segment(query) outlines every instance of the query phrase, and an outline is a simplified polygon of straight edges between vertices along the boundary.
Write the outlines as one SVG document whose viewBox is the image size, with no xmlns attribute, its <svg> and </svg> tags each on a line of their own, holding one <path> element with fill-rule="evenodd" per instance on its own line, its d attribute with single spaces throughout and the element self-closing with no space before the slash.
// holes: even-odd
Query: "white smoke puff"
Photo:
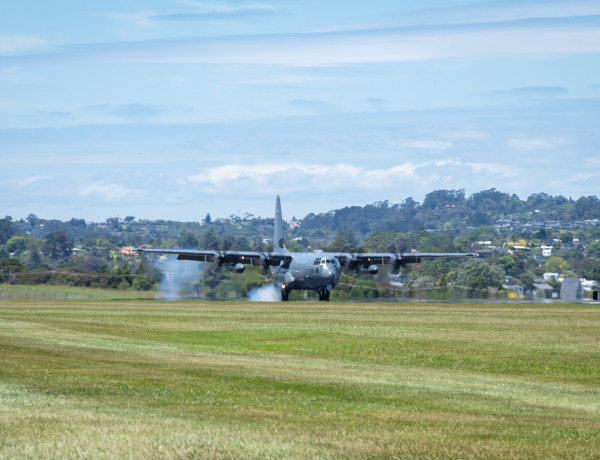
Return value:
<svg viewBox="0 0 600 460">
<path fill-rule="evenodd" d="M 250 290 L 247 295 L 250 301 L 255 302 L 278 302 L 282 300 L 281 294 L 279 290 L 273 285 L 269 285 Z"/>
<path fill-rule="evenodd" d="M 160 297 L 167 300 L 176 300 L 182 298 L 182 291 L 185 290 L 189 291 L 193 289 L 194 282 L 197 281 L 201 274 L 206 269 L 206 264 L 202 262 L 190 261 L 182 261 L 170 258 L 169 259 L 156 262 L 155 266 L 163 275 L 163 279 L 160 285 Z"/>
</svg>

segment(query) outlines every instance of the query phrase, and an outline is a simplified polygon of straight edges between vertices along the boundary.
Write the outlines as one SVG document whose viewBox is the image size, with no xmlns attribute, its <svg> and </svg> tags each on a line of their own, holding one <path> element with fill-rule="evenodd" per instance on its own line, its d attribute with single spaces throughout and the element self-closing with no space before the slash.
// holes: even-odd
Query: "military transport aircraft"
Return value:
<svg viewBox="0 0 600 460">
<path fill-rule="evenodd" d="M 234 272 L 240 273 L 244 272 L 246 264 L 262 267 L 270 271 L 281 292 L 281 300 L 288 301 L 290 290 L 313 290 L 319 293 L 319 301 L 329 301 L 330 292 L 340 280 L 342 266 L 374 275 L 378 273 L 378 265 L 385 264 L 392 265 L 396 273 L 406 264 L 419 263 L 422 259 L 445 258 L 461 258 L 479 255 L 475 253 L 350 253 L 317 251 L 310 253 L 291 253 L 284 245 L 280 199 L 277 195 L 275 212 L 274 247 L 272 252 L 202 250 L 188 249 L 157 249 L 133 248 L 139 252 L 177 255 L 177 260 L 190 260 L 215 263 L 220 267 L 224 266 Z"/>
</svg>

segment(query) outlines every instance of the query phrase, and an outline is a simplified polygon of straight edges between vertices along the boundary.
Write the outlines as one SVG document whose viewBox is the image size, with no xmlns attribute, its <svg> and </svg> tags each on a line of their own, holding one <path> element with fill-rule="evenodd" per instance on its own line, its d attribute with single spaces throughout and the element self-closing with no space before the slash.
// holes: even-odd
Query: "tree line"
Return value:
<svg viewBox="0 0 600 460">
<path fill-rule="evenodd" d="M 466 197 L 463 190 L 438 190 L 427 195 L 421 204 L 409 197 L 399 204 L 379 202 L 364 206 L 353 206 L 321 214 L 310 214 L 286 230 L 288 248 L 293 251 L 310 251 L 316 249 L 346 252 L 405 252 L 413 249 L 425 252 L 465 252 L 480 251 L 484 257 L 469 261 L 443 260 L 426 262 L 405 271 L 401 283 L 385 270 L 375 278 L 354 273 L 347 273 L 336 295 L 346 298 L 408 295 L 412 292 L 431 292 L 441 296 L 480 295 L 488 288 L 499 289 L 507 281 L 528 287 L 546 271 L 600 281 L 600 228 L 592 220 L 600 218 L 600 201 L 594 196 L 576 199 L 552 196 L 542 193 L 532 195 L 526 200 L 492 189 Z M 268 251 L 272 247 L 268 240 L 272 235 L 274 220 L 247 215 L 213 220 L 209 214 L 200 222 L 150 221 L 128 216 L 124 219 L 111 218 L 101 223 L 91 223 L 75 218 L 65 222 L 41 219 L 31 213 L 26 219 L 15 221 L 9 216 L 0 220 L 0 283 L 23 284 L 59 284 L 117 289 L 156 289 L 164 276 L 150 259 L 121 251 L 122 247 L 146 244 L 161 248 L 196 248 L 226 250 Z M 210 269 L 191 289 L 213 298 L 228 296 L 227 291 L 243 297 L 243 290 L 266 283 L 264 274 L 250 270 L 242 276 Z M 552 257 L 541 258 L 541 245 L 552 245 Z M 509 252 L 513 246 L 526 247 L 525 253 Z M 493 225 L 499 222 L 511 222 L 509 226 Z M 515 224 L 535 224 L 529 229 Z"/>
</svg>

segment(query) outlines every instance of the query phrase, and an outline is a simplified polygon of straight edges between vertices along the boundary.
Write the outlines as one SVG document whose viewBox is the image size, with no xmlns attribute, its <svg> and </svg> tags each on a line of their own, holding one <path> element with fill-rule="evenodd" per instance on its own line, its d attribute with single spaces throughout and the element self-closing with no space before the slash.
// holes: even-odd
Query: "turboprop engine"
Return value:
<svg viewBox="0 0 600 460">
<path fill-rule="evenodd" d="M 233 264 L 229 266 L 229 270 L 236 273 L 243 273 L 245 270 L 245 265 L 241 263 L 238 263 L 234 265 Z"/>
<path fill-rule="evenodd" d="M 360 270 L 364 273 L 368 273 L 372 275 L 376 275 L 378 273 L 379 269 L 377 265 L 371 264 L 373 265 L 361 267 L 363 268 Z"/>
</svg>

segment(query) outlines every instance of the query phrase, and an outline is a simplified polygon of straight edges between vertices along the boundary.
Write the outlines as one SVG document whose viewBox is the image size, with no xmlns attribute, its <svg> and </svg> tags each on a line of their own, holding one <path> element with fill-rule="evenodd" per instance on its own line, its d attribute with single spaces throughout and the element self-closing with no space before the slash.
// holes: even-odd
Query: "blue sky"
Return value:
<svg viewBox="0 0 600 460">
<path fill-rule="evenodd" d="M 378 201 L 401 202 L 409 196 L 421 202 L 426 193 L 439 189 L 465 189 L 467 195 L 493 187 L 523 197 L 539 192 L 575 197 L 600 194 L 600 3 L 596 1 L 384 1 L 356 2 L 296 0 L 165 1 L 133 0 L 96 2 L 24 0 L 4 3 L 0 23 L 0 214 L 20 218 L 32 213 L 44 218 L 103 220 L 109 217 L 163 218 L 188 221 L 247 212 L 271 217 L 276 193 L 281 195 L 285 218 Z"/>
</svg>

